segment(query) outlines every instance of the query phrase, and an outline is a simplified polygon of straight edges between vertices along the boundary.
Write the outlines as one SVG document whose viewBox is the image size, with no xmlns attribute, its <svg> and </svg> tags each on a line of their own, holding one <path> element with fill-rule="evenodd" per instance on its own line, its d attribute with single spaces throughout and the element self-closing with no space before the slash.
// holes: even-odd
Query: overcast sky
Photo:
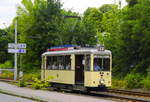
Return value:
<svg viewBox="0 0 150 102">
<path fill-rule="evenodd" d="M 115 2 L 113 1 L 119 1 L 117 0 L 61 0 L 62 3 L 63 1 L 63 8 L 68 9 L 70 9 L 76 12 L 78 12 L 82 14 L 88 7 L 99 7 L 104 4 L 111 4 Z M 17 5 L 20 5 L 21 4 L 21 0 L 0 0 L 0 28 L 4 28 L 4 27 L 9 25 L 14 17 L 16 16 Z M 120 0 L 122 1 L 122 5 L 126 5 L 125 0 Z"/>
</svg>

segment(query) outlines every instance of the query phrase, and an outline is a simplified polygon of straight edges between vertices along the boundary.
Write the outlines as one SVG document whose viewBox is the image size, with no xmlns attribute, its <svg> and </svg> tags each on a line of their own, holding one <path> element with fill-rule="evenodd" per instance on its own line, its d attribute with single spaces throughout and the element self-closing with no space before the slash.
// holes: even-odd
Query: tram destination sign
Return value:
<svg viewBox="0 0 150 102">
<path fill-rule="evenodd" d="M 8 48 L 20 48 L 18 49 L 26 48 L 26 44 L 24 43 L 17 43 L 19 44 L 12 43 L 8 43 Z"/>
<path fill-rule="evenodd" d="M 26 53 L 26 49 L 8 49 L 8 53 Z"/>
</svg>

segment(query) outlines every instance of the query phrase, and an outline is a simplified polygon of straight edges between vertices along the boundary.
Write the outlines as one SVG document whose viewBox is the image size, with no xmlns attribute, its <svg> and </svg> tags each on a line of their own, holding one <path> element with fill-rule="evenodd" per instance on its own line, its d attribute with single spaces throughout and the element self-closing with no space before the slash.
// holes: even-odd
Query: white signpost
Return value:
<svg viewBox="0 0 150 102">
<path fill-rule="evenodd" d="M 16 43 L 8 43 L 8 48 L 26 48 L 26 44 L 24 43 L 14 44 Z"/>
<path fill-rule="evenodd" d="M 8 49 L 8 53 L 26 53 L 26 49 Z"/>
<path fill-rule="evenodd" d="M 8 52 L 9 53 L 26 53 L 26 49 L 24 48 L 26 48 L 26 44 L 24 43 L 17 43 L 19 44 L 12 43 L 8 43 L 8 49 L 9 47 Z"/>
<path fill-rule="evenodd" d="M 14 70 L 15 68 L 14 75 L 14 80 L 17 80 L 17 53 L 26 53 L 26 49 L 24 48 L 26 48 L 26 44 L 24 43 L 20 43 L 14 42 L 16 43 L 8 43 L 8 53 L 14 53 L 15 55 L 15 61 L 14 66 L 15 64 Z"/>
<path fill-rule="evenodd" d="M 13 43 L 9 43 L 8 46 L 8 53 L 14 53 L 14 80 L 17 80 L 17 53 L 26 53 L 26 49 L 24 48 L 26 48 L 26 44 L 22 43 L 18 44 L 17 41 L 17 21 L 16 19 L 15 26 L 15 42 Z"/>
</svg>

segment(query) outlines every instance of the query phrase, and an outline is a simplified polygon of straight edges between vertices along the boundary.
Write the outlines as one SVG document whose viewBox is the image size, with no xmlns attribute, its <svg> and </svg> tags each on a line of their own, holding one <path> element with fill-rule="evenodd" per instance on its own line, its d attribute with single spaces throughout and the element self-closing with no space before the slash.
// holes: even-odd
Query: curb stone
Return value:
<svg viewBox="0 0 150 102">
<path fill-rule="evenodd" d="M 0 89 L 0 93 L 9 95 L 19 97 L 28 99 L 36 101 L 44 102 L 48 102 L 48 100 L 46 99 L 41 98 L 37 96 L 26 96 L 28 95 L 24 96 L 26 95 L 21 95 L 11 91 L 5 90 Z"/>
</svg>

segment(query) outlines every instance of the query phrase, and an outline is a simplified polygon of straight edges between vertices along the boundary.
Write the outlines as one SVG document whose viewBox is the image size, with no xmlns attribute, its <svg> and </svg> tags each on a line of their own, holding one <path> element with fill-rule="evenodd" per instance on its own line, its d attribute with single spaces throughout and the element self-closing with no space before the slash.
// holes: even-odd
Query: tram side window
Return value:
<svg viewBox="0 0 150 102">
<path fill-rule="evenodd" d="M 103 69 L 102 64 L 102 58 L 99 58 L 95 57 L 94 60 L 94 64 L 93 68 L 94 66 L 94 71 L 99 71 Z"/>
<path fill-rule="evenodd" d="M 110 69 L 110 60 L 109 56 L 100 56 L 96 55 L 98 56 L 94 56 L 94 71 L 109 71 Z"/>
<path fill-rule="evenodd" d="M 71 60 L 70 55 L 66 55 L 65 58 L 64 62 L 65 60 L 65 69 L 67 70 L 71 70 Z"/>
<path fill-rule="evenodd" d="M 66 55 L 62 56 L 57 56 L 57 69 L 62 70 L 70 70 L 71 68 L 71 62 L 70 55 Z"/>
<path fill-rule="evenodd" d="M 57 68 L 60 70 L 70 70 L 71 68 L 71 64 L 70 55 L 65 55 L 67 56 L 57 56 Z"/>
<path fill-rule="evenodd" d="M 90 59 L 90 55 L 86 55 L 85 58 L 85 69 L 86 71 L 90 71 L 91 60 Z"/>
<path fill-rule="evenodd" d="M 65 55 L 67 56 L 47 56 L 47 69 L 50 70 L 70 70 L 71 68 L 71 62 L 70 55 Z"/>
<path fill-rule="evenodd" d="M 57 69 L 62 70 L 64 69 L 64 56 L 57 56 Z"/>
<path fill-rule="evenodd" d="M 110 70 L 110 59 L 108 58 L 104 58 L 103 61 L 104 59 L 103 64 L 104 69 L 102 70 L 106 71 Z"/>
<path fill-rule="evenodd" d="M 47 56 L 47 60 L 46 63 L 47 61 L 46 66 L 48 67 L 45 67 L 49 70 L 52 69 L 52 60 L 51 56 Z"/>
<path fill-rule="evenodd" d="M 57 69 L 57 58 L 55 56 L 51 56 L 50 58 L 51 62 L 51 69 Z"/>
</svg>

